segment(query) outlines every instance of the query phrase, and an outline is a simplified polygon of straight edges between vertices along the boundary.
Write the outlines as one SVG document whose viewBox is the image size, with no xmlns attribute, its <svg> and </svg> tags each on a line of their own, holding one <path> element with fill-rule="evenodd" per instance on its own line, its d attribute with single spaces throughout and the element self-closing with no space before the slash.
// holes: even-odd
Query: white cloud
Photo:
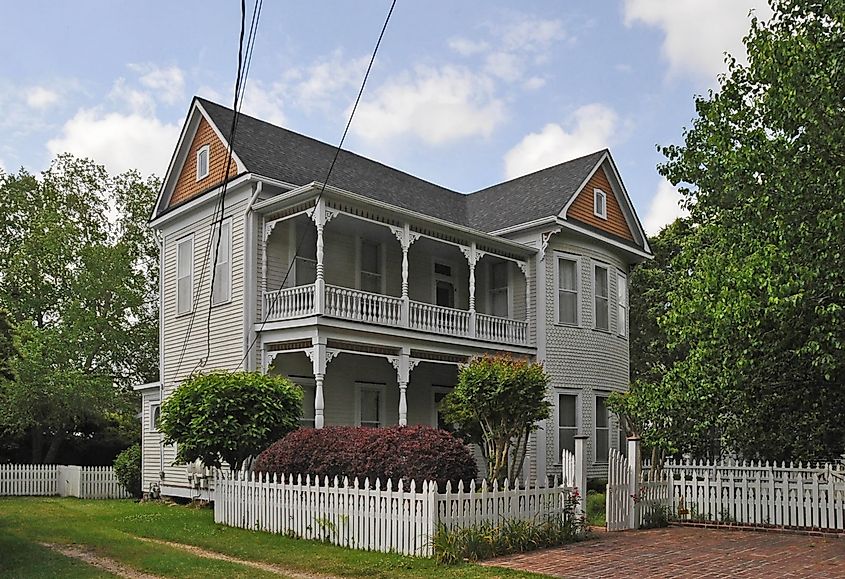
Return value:
<svg viewBox="0 0 845 579">
<path fill-rule="evenodd" d="M 494 97 L 492 80 L 464 68 L 449 66 L 438 68 L 419 66 L 411 73 L 406 73 L 385 83 L 373 92 L 371 97 L 360 104 L 352 130 L 361 137 L 372 142 L 384 142 L 400 136 L 412 135 L 431 145 L 437 145 L 469 137 L 488 136 L 505 118 L 504 102 Z"/>
<path fill-rule="evenodd" d="M 40 86 L 35 86 L 27 90 L 25 94 L 26 103 L 30 108 L 41 109 L 49 107 L 59 101 L 60 95 L 57 91 Z"/>
<path fill-rule="evenodd" d="M 670 65 L 670 72 L 674 74 L 685 72 L 714 83 L 718 73 L 725 71 L 724 53 L 728 52 L 742 62 L 747 58 L 742 39 L 749 30 L 749 10 L 754 9 L 757 16 L 765 20 L 772 15 L 766 0 L 674 0 L 670 2 L 665 0 L 624 0 L 624 15 L 626 26 L 639 22 L 660 28 L 664 34 L 662 53 Z"/>
<path fill-rule="evenodd" d="M 523 73 L 523 66 L 522 59 L 515 54 L 507 52 L 495 52 L 488 55 L 485 64 L 485 70 L 489 73 L 505 81 L 512 82 L 521 78 Z"/>
<path fill-rule="evenodd" d="M 153 173 L 163 177 L 178 138 L 181 124 L 166 124 L 154 116 L 131 112 L 127 114 L 116 112 L 104 113 L 97 109 L 81 109 L 63 125 L 60 136 L 48 141 L 47 148 L 52 157 L 64 151 L 89 158 L 106 166 L 111 173 L 117 173 L 136 168 L 144 175 Z"/>
<path fill-rule="evenodd" d="M 452 50 L 463 56 L 470 56 L 484 52 L 489 49 L 489 44 L 484 41 L 475 41 L 460 37 L 451 39 L 448 44 Z"/>
<path fill-rule="evenodd" d="M 316 108 L 324 108 L 332 105 L 340 97 L 350 101 L 354 94 L 350 89 L 359 85 L 370 58 L 366 56 L 350 59 L 345 59 L 341 51 L 334 51 L 329 57 L 318 61 L 304 69 L 295 69 L 287 73 L 287 77 L 292 81 L 292 91 L 298 105 L 307 111 Z"/>
<path fill-rule="evenodd" d="M 617 140 L 618 128 L 618 116 L 614 110 L 600 103 L 593 103 L 578 108 L 571 116 L 565 126 L 554 123 L 547 124 L 540 132 L 528 134 L 515 146 L 505 154 L 505 173 L 508 180 L 591 153 L 606 147 Z"/>
<path fill-rule="evenodd" d="M 139 80 L 141 84 L 154 92 L 153 97 L 167 104 L 176 104 L 184 100 L 184 91 L 185 87 L 184 74 L 178 66 L 160 67 L 150 63 L 144 64 L 130 64 L 128 68 L 140 74 Z"/>
<path fill-rule="evenodd" d="M 282 125 L 286 122 L 286 116 L 283 109 L 283 103 L 284 85 L 277 83 L 266 85 L 257 80 L 248 81 L 243 97 L 241 112 L 273 124 Z"/>
<path fill-rule="evenodd" d="M 547 82 L 545 78 L 535 76 L 530 78 L 526 80 L 523 86 L 527 90 L 536 90 L 543 87 Z"/>
<path fill-rule="evenodd" d="M 510 21 L 499 30 L 502 45 L 508 49 L 526 52 L 540 52 L 548 49 L 551 44 L 566 37 L 561 20 L 546 20 L 530 17 L 525 17 L 514 21 Z"/>
<path fill-rule="evenodd" d="M 643 227 L 648 235 L 655 235 L 665 226 L 674 221 L 676 218 L 689 215 L 687 210 L 681 208 L 680 203 L 682 196 L 672 184 L 663 179 L 659 184 L 649 206 L 649 208 L 643 223 Z"/>
</svg>

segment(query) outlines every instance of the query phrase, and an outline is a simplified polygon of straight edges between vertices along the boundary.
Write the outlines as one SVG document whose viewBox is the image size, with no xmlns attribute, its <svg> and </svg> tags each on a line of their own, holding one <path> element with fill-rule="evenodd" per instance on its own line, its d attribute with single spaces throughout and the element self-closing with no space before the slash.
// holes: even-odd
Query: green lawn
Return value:
<svg viewBox="0 0 845 579">
<path fill-rule="evenodd" d="M 81 500 L 69 498 L 0 498 L 0 577 L 106 577 L 111 576 L 93 567 L 49 550 L 38 543 L 77 544 L 137 570 L 165 577 L 268 577 L 277 575 L 235 563 L 209 559 L 176 548 L 139 540 L 144 537 L 193 545 L 245 560 L 266 562 L 293 571 L 352 577 L 508 577 L 539 577 L 531 574 L 471 565 L 441 567 L 430 560 L 352 550 L 310 541 L 302 541 L 271 534 L 224 527 L 214 523 L 212 510 L 154 503 L 136 503 L 132 501 Z"/>
<path fill-rule="evenodd" d="M 589 491 L 587 497 L 587 523 L 592 526 L 599 527 L 604 527 L 606 524 L 606 519 L 605 502 L 606 498 L 605 493 L 598 493 L 593 491 Z"/>
</svg>

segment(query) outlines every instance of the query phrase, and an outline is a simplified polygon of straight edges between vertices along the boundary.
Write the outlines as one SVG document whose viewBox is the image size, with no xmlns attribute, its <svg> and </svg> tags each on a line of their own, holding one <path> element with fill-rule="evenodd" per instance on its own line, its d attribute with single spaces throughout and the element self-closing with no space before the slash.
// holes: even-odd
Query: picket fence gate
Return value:
<svg viewBox="0 0 845 579">
<path fill-rule="evenodd" d="M 670 475 L 675 514 L 679 520 L 720 522 L 759 526 L 771 526 L 803 529 L 845 531 L 845 469 L 840 465 L 815 465 L 751 462 L 667 462 L 663 468 Z"/>
<path fill-rule="evenodd" d="M 107 466 L 45 465 L 35 464 L 0 464 L 0 496 L 67 496 L 90 499 L 132 498 L 119 483 L 112 467 Z"/>
<path fill-rule="evenodd" d="M 487 523 L 498 523 L 505 519 L 544 520 L 565 514 L 570 489 L 559 486 L 556 477 L 551 486 L 530 486 L 524 483 L 513 484 L 459 483 L 454 490 L 449 483 L 441 493 L 435 482 L 416 483 L 369 481 L 296 476 L 280 477 L 263 473 L 228 473 L 216 472 L 213 494 L 215 522 L 235 527 L 292 535 L 302 538 L 320 540 L 350 548 L 424 556 L 432 555 L 432 539 L 439 524 L 450 529 Z"/>
<path fill-rule="evenodd" d="M 610 449 L 608 464 L 608 477 L 606 489 L 606 527 L 608 531 L 619 531 L 652 526 L 669 516 L 672 503 L 672 489 L 668 473 L 652 469 L 644 469 L 640 460 L 640 441 L 636 438 L 630 438 L 627 443 L 628 458 L 615 449 Z"/>
</svg>

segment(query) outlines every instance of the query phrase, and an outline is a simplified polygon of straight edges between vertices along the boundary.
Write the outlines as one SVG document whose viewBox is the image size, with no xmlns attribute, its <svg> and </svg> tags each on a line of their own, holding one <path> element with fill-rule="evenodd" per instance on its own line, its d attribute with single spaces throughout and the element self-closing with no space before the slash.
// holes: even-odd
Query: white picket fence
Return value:
<svg viewBox="0 0 845 579">
<path fill-rule="evenodd" d="M 839 465 L 770 464 L 758 462 L 742 463 L 700 462 L 694 463 L 668 462 L 663 470 L 670 474 L 675 512 L 679 520 L 708 521 L 739 524 L 839 531 L 845 530 L 845 470 Z"/>
<path fill-rule="evenodd" d="M 449 484 L 442 494 L 433 482 L 406 485 L 401 481 L 397 484 L 343 479 L 319 480 L 315 477 L 290 476 L 286 478 L 254 473 L 217 473 L 214 483 L 214 522 L 236 527 L 293 535 L 303 538 L 321 540 L 351 548 L 430 557 L 432 550 L 431 540 L 439 524 L 449 528 L 499 522 L 505 518 L 544 520 L 564 514 L 564 502 L 571 490 L 557 485 L 529 488 L 525 485 L 471 484 L 465 487 L 462 483 L 454 491 Z"/>
<path fill-rule="evenodd" d="M 606 489 L 606 527 L 608 531 L 618 531 L 633 528 L 632 519 L 632 513 L 635 508 L 632 483 L 633 474 L 628 460 L 615 449 L 610 449 L 608 464 L 608 477 Z"/>
<path fill-rule="evenodd" d="M 0 464 L 0 496 L 69 496 L 90 499 L 132 498 L 130 494 L 125 491 L 116 478 L 113 467 L 107 466 L 45 465 L 21 464 Z"/>
</svg>

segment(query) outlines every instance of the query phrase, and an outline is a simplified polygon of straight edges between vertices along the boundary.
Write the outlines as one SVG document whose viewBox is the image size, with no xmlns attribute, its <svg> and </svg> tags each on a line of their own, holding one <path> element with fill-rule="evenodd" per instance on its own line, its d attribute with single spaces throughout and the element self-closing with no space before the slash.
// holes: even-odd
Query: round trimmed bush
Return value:
<svg viewBox="0 0 845 579">
<path fill-rule="evenodd" d="M 380 479 L 383 485 L 389 478 L 395 483 L 402 479 L 406 489 L 413 479 L 419 486 L 422 482 L 433 480 L 443 487 L 448 480 L 455 484 L 462 479 L 466 482 L 477 477 L 477 467 L 473 455 L 462 441 L 446 431 L 419 425 L 421 426 L 377 428 L 339 426 L 320 429 L 300 429 L 290 433 L 269 447 L 258 456 L 255 466 L 255 471 L 281 475 L 314 475 L 332 480 L 336 476 L 371 480 Z"/>
<path fill-rule="evenodd" d="M 116 478 L 121 485 L 134 497 L 139 498 L 142 496 L 141 457 L 141 448 L 139 444 L 135 444 L 121 452 L 115 459 L 113 464 Z"/>
</svg>

